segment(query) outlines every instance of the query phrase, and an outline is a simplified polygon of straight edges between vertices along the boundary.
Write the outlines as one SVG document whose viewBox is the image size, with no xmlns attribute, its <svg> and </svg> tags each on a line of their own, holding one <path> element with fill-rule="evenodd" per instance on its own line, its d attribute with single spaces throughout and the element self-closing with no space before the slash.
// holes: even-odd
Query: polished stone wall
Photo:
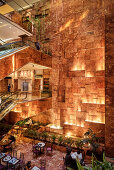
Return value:
<svg viewBox="0 0 114 170">
<path fill-rule="evenodd" d="M 53 119 L 51 112 L 52 104 L 52 99 L 50 98 L 46 98 L 48 99 L 37 100 L 23 103 L 19 104 L 16 105 L 12 110 L 5 118 L 8 122 L 12 124 L 13 122 L 13 124 L 20 120 L 22 120 L 26 118 L 34 116 L 33 117 L 33 119 L 37 121 L 43 122 L 44 123 L 49 122 L 51 123 Z"/>
<path fill-rule="evenodd" d="M 105 29 L 105 38 L 106 42 L 105 51 L 106 55 L 105 62 L 105 77 L 106 87 L 105 91 L 106 97 L 106 105 L 105 122 L 106 120 L 105 129 L 105 139 L 106 155 L 112 157 L 114 157 L 114 143 L 113 145 L 114 137 L 114 25 L 113 18 L 114 20 L 114 15 L 107 15 L 105 21 L 106 24 Z"/>
<path fill-rule="evenodd" d="M 21 14 L 25 16 L 29 15 L 30 18 L 40 14 L 44 16 L 43 10 L 49 10 L 48 14 L 45 18 L 45 23 L 42 18 L 40 22 L 44 24 L 43 39 L 42 36 L 42 29 L 41 32 L 35 28 L 33 30 L 33 36 L 34 40 L 38 37 L 37 32 L 41 34 L 39 41 L 45 40 L 48 38 L 49 41 L 43 45 L 51 50 L 53 55 L 52 60 L 52 71 L 51 75 L 52 89 L 52 96 L 53 120 L 53 124 L 64 127 L 65 131 L 63 132 L 66 134 L 77 135 L 78 128 L 82 129 L 80 135 L 81 137 L 88 127 L 94 129 L 94 131 L 99 132 L 101 128 L 101 134 L 104 134 L 105 126 L 105 16 L 112 12 L 112 8 L 113 0 L 99 0 L 95 1 L 87 0 L 79 1 L 81 0 L 71 0 L 68 4 L 68 0 L 53 0 L 48 4 L 40 1 L 36 4 L 34 6 L 29 14 L 25 11 Z"/>
</svg>

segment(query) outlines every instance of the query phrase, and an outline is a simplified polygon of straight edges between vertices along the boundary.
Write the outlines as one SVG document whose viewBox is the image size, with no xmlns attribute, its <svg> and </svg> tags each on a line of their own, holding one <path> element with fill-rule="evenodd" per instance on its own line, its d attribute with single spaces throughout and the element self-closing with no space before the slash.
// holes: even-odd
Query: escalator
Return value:
<svg viewBox="0 0 114 170">
<path fill-rule="evenodd" d="M 15 104 L 22 103 L 25 98 L 26 100 L 26 97 L 22 98 L 20 98 L 21 92 L 17 91 L 14 92 L 6 93 L 1 94 L 0 96 L 1 100 L 0 109 L 0 120 L 2 120 L 7 114 L 8 113 L 17 105 Z"/>
<path fill-rule="evenodd" d="M 9 43 L 7 43 L 3 45 L 0 46 L 0 59 L 1 59 L 9 55 L 11 55 L 18 52 L 19 51 L 23 50 L 28 47 L 31 47 L 35 49 L 35 50 L 39 50 L 43 53 L 50 55 L 51 55 L 50 51 L 49 50 L 45 48 L 37 42 L 34 42 L 30 40 L 25 40 L 27 41 L 17 41 Z"/>
<path fill-rule="evenodd" d="M 0 59 L 1 59 L 7 56 L 8 55 L 10 55 L 22 50 L 28 47 L 30 45 L 27 44 L 22 41 L 15 41 L 17 42 L 8 43 L 0 46 Z"/>
</svg>

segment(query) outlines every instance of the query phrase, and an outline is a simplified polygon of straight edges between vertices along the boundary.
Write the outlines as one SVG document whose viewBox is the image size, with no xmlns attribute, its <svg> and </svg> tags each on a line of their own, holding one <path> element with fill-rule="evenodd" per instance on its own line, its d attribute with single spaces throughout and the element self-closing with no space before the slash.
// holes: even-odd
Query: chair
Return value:
<svg viewBox="0 0 114 170">
<path fill-rule="evenodd" d="M 47 153 L 50 152 L 52 153 L 53 149 L 53 144 L 51 143 L 50 145 L 46 147 L 46 151 Z"/>
<path fill-rule="evenodd" d="M 12 151 L 12 145 L 10 143 L 9 145 L 5 146 L 5 150 L 13 152 Z"/>
<path fill-rule="evenodd" d="M 12 152 L 12 157 L 16 157 L 17 159 L 17 152 L 18 151 L 14 150 Z"/>
<path fill-rule="evenodd" d="M 41 170 L 45 170 L 46 168 L 46 159 L 41 159 L 40 162 L 40 168 Z"/>
<path fill-rule="evenodd" d="M 20 160 L 24 161 L 24 153 L 21 153 L 20 151 Z"/>
<path fill-rule="evenodd" d="M 33 157 L 34 155 L 37 156 L 40 154 L 40 151 L 38 147 L 36 148 L 34 145 L 33 147 Z"/>
<path fill-rule="evenodd" d="M 4 167 L 1 163 L 0 166 L 0 170 L 4 170 L 5 169 L 5 165 Z"/>
</svg>

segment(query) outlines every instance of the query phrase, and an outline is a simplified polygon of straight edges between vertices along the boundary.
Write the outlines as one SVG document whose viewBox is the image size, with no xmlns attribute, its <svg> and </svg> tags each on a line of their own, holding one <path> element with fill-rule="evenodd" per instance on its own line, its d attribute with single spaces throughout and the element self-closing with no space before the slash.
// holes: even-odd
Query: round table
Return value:
<svg viewBox="0 0 114 170">
<path fill-rule="evenodd" d="M 38 167 L 34 166 L 31 170 L 40 170 Z"/>
<path fill-rule="evenodd" d="M 8 156 L 4 157 L 3 162 L 6 162 L 7 163 L 7 167 L 8 167 L 8 163 L 11 159 L 11 156 L 10 155 L 6 155 Z"/>
<path fill-rule="evenodd" d="M 9 155 L 8 155 L 2 160 L 5 162 L 7 162 L 11 160 L 11 156 Z"/>
<path fill-rule="evenodd" d="M 40 148 L 41 146 L 41 148 L 45 146 L 45 143 L 41 142 L 37 144 Z"/>
<path fill-rule="evenodd" d="M 42 148 L 44 153 L 44 151 L 45 143 L 41 142 L 37 144 L 34 146 L 40 148 L 40 153 Z"/>
</svg>

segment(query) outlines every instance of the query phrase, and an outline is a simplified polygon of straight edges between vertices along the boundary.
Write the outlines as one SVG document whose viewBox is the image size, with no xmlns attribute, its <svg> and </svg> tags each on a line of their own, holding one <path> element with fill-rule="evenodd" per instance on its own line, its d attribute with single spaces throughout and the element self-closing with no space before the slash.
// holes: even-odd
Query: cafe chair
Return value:
<svg viewBox="0 0 114 170">
<path fill-rule="evenodd" d="M 1 164 L 0 165 L 0 170 L 5 170 L 5 166 Z"/>
<path fill-rule="evenodd" d="M 51 143 L 50 145 L 46 147 L 46 153 L 51 152 L 52 154 L 53 148 L 53 144 Z"/>
<path fill-rule="evenodd" d="M 5 150 L 8 151 L 12 152 L 12 145 L 10 144 L 6 146 L 5 145 Z"/>
<path fill-rule="evenodd" d="M 33 156 L 38 156 L 40 154 L 40 150 L 37 148 L 39 147 L 35 148 L 37 147 L 33 147 Z"/>
<path fill-rule="evenodd" d="M 45 170 L 46 168 L 46 160 L 45 159 L 41 159 L 40 162 L 40 168 L 41 170 Z"/>
<path fill-rule="evenodd" d="M 12 152 L 12 157 L 18 158 L 17 157 L 17 152 L 18 151 L 14 150 Z"/>
</svg>

